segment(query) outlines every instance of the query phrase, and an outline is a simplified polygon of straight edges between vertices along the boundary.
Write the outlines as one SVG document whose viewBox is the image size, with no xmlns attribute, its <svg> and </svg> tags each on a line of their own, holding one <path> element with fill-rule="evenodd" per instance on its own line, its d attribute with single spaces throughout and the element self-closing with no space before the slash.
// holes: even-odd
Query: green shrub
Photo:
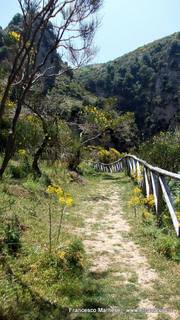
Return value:
<svg viewBox="0 0 180 320">
<path fill-rule="evenodd" d="M 154 224 L 150 224 L 145 227 L 144 225 L 142 225 L 142 229 L 141 230 L 142 234 L 151 240 L 156 240 L 160 234 L 161 232 L 161 230 L 157 228 L 158 227 Z"/>
<path fill-rule="evenodd" d="M 78 172 L 83 175 L 85 176 L 88 175 L 95 175 L 96 173 L 95 169 L 86 162 L 81 162 L 78 167 Z"/>
<path fill-rule="evenodd" d="M 24 182 L 23 185 L 27 190 L 31 192 L 35 192 L 40 189 L 40 185 L 38 180 L 34 180 L 31 176 L 27 179 L 28 180 Z"/>
<path fill-rule="evenodd" d="M 171 259 L 175 260 L 179 260 L 180 262 L 180 244 L 179 240 L 174 239 L 171 235 L 169 235 L 159 234 L 159 235 L 154 244 L 158 252 L 162 254 L 168 258 Z"/>
<path fill-rule="evenodd" d="M 162 168 L 173 172 L 178 172 L 180 169 L 180 163 L 179 159 L 180 149 L 180 130 L 176 130 L 175 132 L 162 132 L 158 135 L 153 137 L 151 140 L 147 141 L 140 146 L 138 154 L 141 158 L 145 160 L 151 164 Z"/>
<path fill-rule="evenodd" d="M 25 166 L 17 165 L 18 166 L 14 165 L 10 165 L 8 169 L 9 174 L 10 172 L 11 177 L 15 179 L 19 179 L 23 178 L 27 176 L 26 168 L 23 167 Z"/>
<path fill-rule="evenodd" d="M 42 143 L 43 132 L 41 124 L 41 122 L 36 116 L 29 114 L 30 115 L 26 115 L 21 119 L 19 120 L 17 125 L 16 144 L 16 148 L 19 149 L 19 148 L 23 149 L 28 150 L 31 154 L 34 153 L 38 145 Z"/>
<path fill-rule="evenodd" d="M 8 252 L 14 255 L 18 252 L 21 247 L 21 231 L 20 224 L 19 220 L 15 214 L 8 223 L 6 223 L 4 230 L 4 242 L 8 250 Z"/>
<path fill-rule="evenodd" d="M 73 276 L 77 276 L 79 277 L 85 268 L 84 262 L 85 260 L 85 253 L 83 245 L 81 240 L 77 238 L 77 239 L 73 240 L 67 247 L 63 247 L 59 249 L 55 252 L 53 252 L 50 254 L 44 254 L 40 257 L 40 261 L 38 263 L 39 268 L 42 270 L 46 270 L 50 268 L 54 268 L 54 270 L 58 273 L 56 274 L 61 274 L 64 272 L 69 273 L 73 273 Z"/>
<path fill-rule="evenodd" d="M 51 180 L 47 174 L 43 173 L 40 178 L 39 181 L 40 184 L 47 187 L 48 186 L 51 184 Z"/>
<path fill-rule="evenodd" d="M 74 272 L 82 271 L 84 268 L 84 258 L 85 252 L 83 244 L 81 240 L 77 238 L 78 239 L 73 240 L 68 247 L 67 252 L 67 257 L 66 255 L 67 263 L 70 269 Z"/>
</svg>

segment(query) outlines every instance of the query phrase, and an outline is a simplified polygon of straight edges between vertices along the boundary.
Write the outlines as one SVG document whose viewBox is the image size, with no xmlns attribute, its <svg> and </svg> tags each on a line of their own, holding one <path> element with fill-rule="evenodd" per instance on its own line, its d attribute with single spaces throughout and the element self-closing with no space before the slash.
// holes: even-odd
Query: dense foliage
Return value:
<svg viewBox="0 0 180 320">
<path fill-rule="evenodd" d="M 139 156 L 143 159 L 155 166 L 157 166 L 173 172 L 177 172 L 180 171 L 180 131 L 176 130 L 175 132 L 162 132 L 158 135 L 153 137 L 152 139 L 147 142 L 147 141 L 141 145 L 140 146 L 138 152 Z"/>
<path fill-rule="evenodd" d="M 179 121 L 180 92 L 179 91 L 180 82 L 179 78 L 180 54 L 180 32 L 174 34 L 144 46 L 113 61 L 103 64 L 88 66 L 77 71 L 76 75 L 78 80 L 89 90 L 93 93 L 101 97 L 117 96 L 118 100 L 115 106 L 118 110 L 124 111 L 131 111 L 135 112 L 137 124 L 143 136 L 148 137 L 162 130 L 166 130 L 170 126 L 175 126 Z"/>
</svg>

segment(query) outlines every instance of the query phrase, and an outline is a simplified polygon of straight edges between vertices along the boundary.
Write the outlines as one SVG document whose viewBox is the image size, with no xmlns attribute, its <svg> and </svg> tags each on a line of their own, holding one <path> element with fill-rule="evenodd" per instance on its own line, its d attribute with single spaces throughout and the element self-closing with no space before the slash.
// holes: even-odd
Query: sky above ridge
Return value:
<svg viewBox="0 0 180 320">
<path fill-rule="evenodd" d="M 98 48 L 98 53 L 92 62 L 95 63 L 105 62 L 116 58 L 143 45 L 178 31 L 180 31 L 180 0 L 104 0 L 103 6 L 100 12 L 101 24 L 97 32 L 94 43 Z M 0 0 L 0 26 L 5 27 L 16 12 L 20 12 L 18 2 L 17 0 Z"/>
</svg>

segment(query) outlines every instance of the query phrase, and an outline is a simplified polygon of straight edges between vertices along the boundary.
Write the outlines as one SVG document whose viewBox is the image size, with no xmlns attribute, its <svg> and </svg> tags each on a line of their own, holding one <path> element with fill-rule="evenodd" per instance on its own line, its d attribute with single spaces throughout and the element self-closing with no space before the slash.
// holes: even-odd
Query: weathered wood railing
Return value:
<svg viewBox="0 0 180 320">
<path fill-rule="evenodd" d="M 157 215 L 160 216 L 162 207 L 163 199 L 167 207 L 171 217 L 174 228 L 176 232 L 177 236 L 180 236 L 180 222 L 177 217 L 173 201 L 172 193 L 169 187 L 167 179 L 172 179 L 180 181 L 180 174 L 173 173 L 163 169 L 155 167 L 140 159 L 133 155 L 127 155 L 115 162 L 108 164 L 97 162 L 92 163 L 93 167 L 98 171 L 103 172 L 108 172 L 112 173 L 115 172 L 119 172 L 125 170 L 126 173 L 133 178 L 135 178 L 137 182 L 141 188 L 143 192 L 147 197 L 152 193 L 154 197 L 155 209 Z M 180 195 L 180 189 L 179 192 Z"/>
</svg>

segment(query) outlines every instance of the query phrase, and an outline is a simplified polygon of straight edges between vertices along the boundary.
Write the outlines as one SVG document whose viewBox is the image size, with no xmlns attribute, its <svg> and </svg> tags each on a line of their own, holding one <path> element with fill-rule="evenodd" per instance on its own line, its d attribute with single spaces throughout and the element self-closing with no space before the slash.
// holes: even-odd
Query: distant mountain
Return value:
<svg viewBox="0 0 180 320">
<path fill-rule="evenodd" d="M 162 130 L 166 130 L 179 124 L 180 120 L 180 32 L 178 32 L 159 40 L 153 42 L 123 56 L 107 63 L 92 65 L 82 68 L 76 72 L 76 78 L 80 83 L 84 85 L 86 89 L 100 97 L 107 97 L 116 96 L 118 101 L 116 107 L 120 111 L 131 111 L 135 113 L 138 126 L 145 137 L 150 136 Z"/>
</svg>

